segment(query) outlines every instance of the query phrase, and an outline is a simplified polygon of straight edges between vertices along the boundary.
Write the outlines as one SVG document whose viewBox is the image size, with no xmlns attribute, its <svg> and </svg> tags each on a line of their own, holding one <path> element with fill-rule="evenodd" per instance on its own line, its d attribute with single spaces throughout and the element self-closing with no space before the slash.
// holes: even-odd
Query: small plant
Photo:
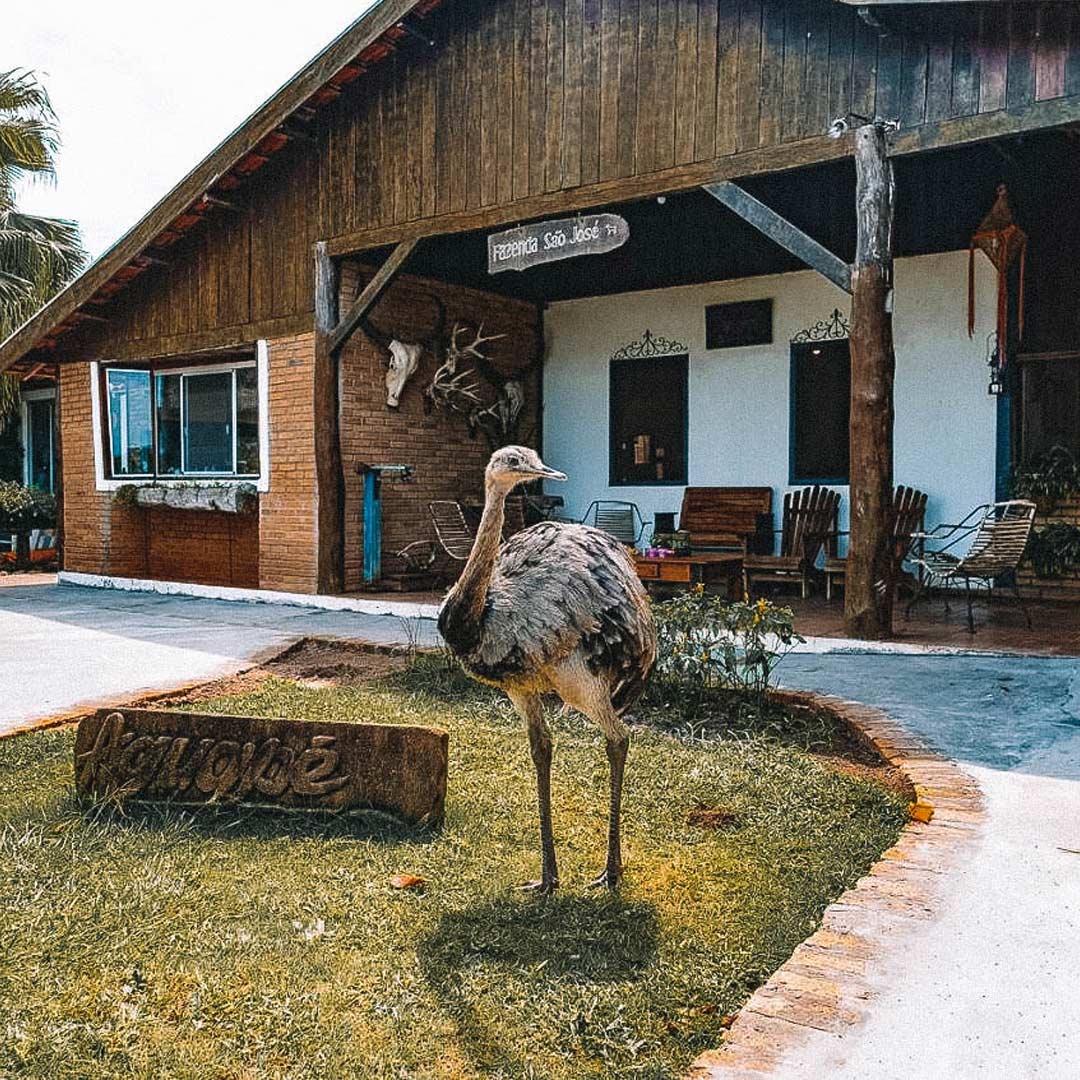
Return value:
<svg viewBox="0 0 1080 1080">
<path fill-rule="evenodd" d="M 691 546 L 689 533 L 684 531 L 674 532 L 654 532 L 650 540 L 649 549 L 664 550 L 669 551 L 677 555 L 689 554 Z"/>
<path fill-rule="evenodd" d="M 1048 452 L 1033 459 L 1030 463 L 1016 468 L 1013 473 L 1010 488 L 1013 498 L 1034 500 L 1041 512 L 1050 512 L 1062 501 L 1080 492 L 1080 466 L 1070 452 L 1063 447 L 1057 446 Z"/>
<path fill-rule="evenodd" d="M 729 602 L 709 595 L 701 586 L 653 606 L 657 630 L 657 659 L 654 671 L 652 695 L 686 715 L 698 707 L 706 696 L 717 690 L 733 691 L 740 697 L 759 706 L 763 705 L 777 665 L 802 638 L 795 632 L 792 611 L 766 600 Z"/>
<path fill-rule="evenodd" d="M 1080 566 L 1080 527 L 1062 522 L 1056 522 L 1031 533 L 1025 554 L 1038 578 L 1059 577 Z"/>
<path fill-rule="evenodd" d="M 141 485 L 133 484 L 123 484 L 115 490 L 112 497 L 112 501 L 117 505 L 122 507 L 133 508 L 137 506 L 138 492 Z"/>
<path fill-rule="evenodd" d="M 27 487 L 13 481 L 0 481 L 0 531 L 15 533 L 24 533 L 34 529 L 54 528 L 56 524 L 57 508 L 55 496 L 48 492 L 34 487 Z"/>
</svg>

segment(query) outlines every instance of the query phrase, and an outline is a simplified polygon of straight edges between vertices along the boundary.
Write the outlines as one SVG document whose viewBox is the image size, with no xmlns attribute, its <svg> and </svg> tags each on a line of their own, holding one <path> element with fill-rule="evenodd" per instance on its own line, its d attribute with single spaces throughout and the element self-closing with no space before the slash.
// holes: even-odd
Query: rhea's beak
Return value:
<svg viewBox="0 0 1080 1080">
<path fill-rule="evenodd" d="M 536 471 L 536 475 L 540 478 L 558 481 L 566 481 L 568 478 L 566 474 L 560 471 L 550 468 L 545 465 Z"/>
</svg>

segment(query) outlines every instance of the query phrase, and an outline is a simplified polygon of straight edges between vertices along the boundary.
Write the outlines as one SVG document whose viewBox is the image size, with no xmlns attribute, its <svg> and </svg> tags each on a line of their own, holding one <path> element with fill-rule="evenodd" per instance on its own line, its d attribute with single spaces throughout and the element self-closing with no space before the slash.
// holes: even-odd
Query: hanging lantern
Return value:
<svg viewBox="0 0 1080 1080">
<path fill-rule="evenodd" d="M 997 366 L 999 370 L 1004 367 L 1007 355 L 1008 287 L 1008 269 L 1016 259 L 1020 259 L 1020 274 L 1018 304 L 1018 335 L 1022 338 L 1024 323 L 1024 286 L 1027 234 L 1015 223 L 1005 183 L 997 186 L 997 199 L 972 236 L 969 252 L 968 297 L 968 334 L 973 337 L 975 322 L 975 251 L 980 248 L 985 253 L 997 271 L 998 280 L 996 333 L 997 337 Z"/>
</svg>

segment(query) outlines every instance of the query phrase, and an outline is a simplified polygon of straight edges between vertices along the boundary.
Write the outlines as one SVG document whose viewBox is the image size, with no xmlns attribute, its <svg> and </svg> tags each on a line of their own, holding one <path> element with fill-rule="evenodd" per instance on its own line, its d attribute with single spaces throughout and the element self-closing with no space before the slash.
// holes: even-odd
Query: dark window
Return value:
<svg viewBox="0 0 1080 1080">
<path fill-rule="evenodd" d="M 1060 446 L 1080 459 L 1080 357 L 1026 360 L 1022 365 L 1022 457 L 1025 464 L 1035 462 Z"/>
<path fill-rule="evenodd" d="M 772 324 L 772 299 L 734 302 L 707 306 L 705 310 L 706 328 L 706 348 L 710 350 L 723 348 L 758 345 L 771 343 L 773 339 Z"/>
<path fill-rule="evenodd" d="M 793 344 L 791 348 L 791 396 L 790 483 L 826 482 L 831 483 L 848 483 L 849 469 L 850 358 L 848 340 Z"/>
<path fill-rule="evenodd" d="M 29 399 L 26 404 L 27 417 L 26 446 L 26 480 L 29 485 L 48 491 L 54 490 L 55 458 L 54 454 L 53 433 L 55 398 Z"/>
<path fill-rule="evenodd" d="M 681 355 L 647 359 L 623 359 L 610 361 L 610 440 L 609 483 L 614 486 L 633 485 L 685 484 L 687 480 L 687 408 L 688 356 Z"/>
</svg>

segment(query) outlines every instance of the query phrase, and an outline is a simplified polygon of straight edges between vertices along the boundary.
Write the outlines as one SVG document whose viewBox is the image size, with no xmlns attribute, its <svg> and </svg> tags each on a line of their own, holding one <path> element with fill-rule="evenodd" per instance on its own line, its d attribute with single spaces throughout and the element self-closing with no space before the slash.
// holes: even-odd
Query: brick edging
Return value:
<svg viewBox="0 0 1080 1080">
<path fill-rule="evenodd" d="M 690 1067 L 687 1080 L 748 1080 L 772 1073 L 786 1055 L 808 1037 L 808 1029 L 837 1034 L 859 1023 L 874 998 L 865 977 L 869 965 L 884 952 L 880 927 L 911 926 L 934 917 L 941 901 L 941 875 L 950 871 L 962 849 L 973 841 L 984 818 L 982 793 L 972 778 L 876 708 L 814 693 L 783 691 L 773 696 L 784 703 L 827 710 L 848 726 L 855 736 L 907 777 L 915 793 L 911 819 L 897 840 L 853 887 L 825 909 L 820 929 L 797 947 L 790 958 L 745 1002 L 719 1048 L 700 1055 Z"/>
</svg>

